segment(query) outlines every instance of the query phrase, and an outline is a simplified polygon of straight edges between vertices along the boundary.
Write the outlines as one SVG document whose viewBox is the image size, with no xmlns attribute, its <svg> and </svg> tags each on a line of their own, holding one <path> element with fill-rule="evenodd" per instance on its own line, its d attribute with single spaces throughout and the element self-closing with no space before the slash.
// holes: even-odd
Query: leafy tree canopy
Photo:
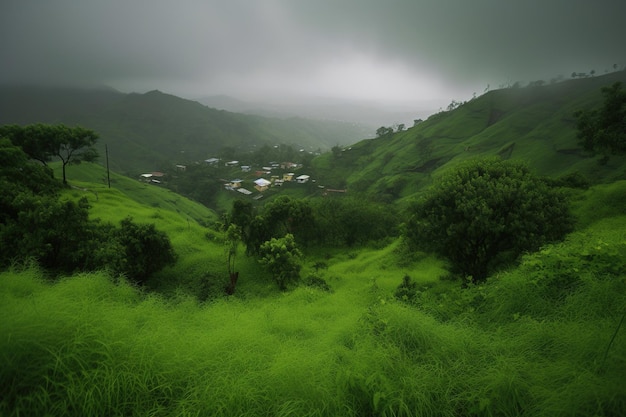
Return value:
<svg viewBox="0 0 626 417">
<path fill-rule="evenodd" d="M 63 183 L 67 183 L 66 176 L 66 165 L 71 164 L 77 164 L 83 161 L 94 161 L 98 156 L 94 146 L 99 136 L 94 132 L 79 126 L 69 127 L 61 124 L 57 125 L 35 124 L 26 126 L 8 125 L 0 127 L 0 137 L 8 137 L 15 145 L 20 146 L 29 157 L 45 164 L 54 158 L 58 158 L 62 161 Z"/>
<path fill-rule="evenodd" d="M 410 242 L 420 249 L 433 250 L 449 259 L 456 271 L 474 281 L 484 280 L 492 269 L 502 263 L 513 260 L 524 251 L 534 250 L 544 243 L 562 238 L 571 229 L 571 220 L 566 199 L 559 191 L 549 186 L 546 182 L 532 174 L 525 164 L 494 159 L 468 161 L 444 175 L 412 209 L 412 215 L 408 223 L 406 233 Z"/>
<path fill-rule="evenodd" d="M 280 289 L 286 289 L 289 283 L 294 282 L 298 280 L 301 267 L 300 262 L 302 255 L 296 244 L 293 234 L 288 234 L 281 238 L 274 238 L 265 242 L 260 246 L 259 253 L 260 257 L 259 262 L 267 267 Z"/>
<path fill-rule="evenodd" d="M 604 103 L 600 108 L 586 111 L 580 110 L 575 113 L 577 121 L 578 136 L 581 144 L 585 150 L 594 152 L 599 151 L 606 154 L 622 154 L 626 153 L 626 91 L 622 90 L 622 83 L 616 82 L 612 86 L 602 88 L 602 92 L 604 96 Z"/>
</svg>

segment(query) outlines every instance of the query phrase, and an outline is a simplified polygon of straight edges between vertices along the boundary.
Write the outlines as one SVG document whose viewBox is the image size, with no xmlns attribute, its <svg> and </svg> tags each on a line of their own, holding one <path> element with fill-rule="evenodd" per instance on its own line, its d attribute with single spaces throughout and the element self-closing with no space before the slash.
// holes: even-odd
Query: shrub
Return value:
<svg viewBox="0 0 626 417">
<path fill-rule="evenodd" d="M 408 223 L 406 233 L 409 240 L 417 248 L 435 251 L 450 260 L 456 272 L 468 277 L 470 281 L 483 281 L 491 270 L 518 257 L 522 252 L 536 250 L 544 243 L 560 239 L 571 229 L 572 221 L 564 195 L 541 179 L 533 175 L 524 164 L 495 159 L 469 161 L 446 173 L 412 209 L 412 216 Z"/>
<path fill-rule="evenodd" d="M 282 238 L 274 238 L 262 244 L 259 249 L 260 257 L 259 262 L 265 265 L 274 278 L 280 289 L 286 289 L 288 284 L 298 280 L 301 267 L 300 262 L 302 255 L 295 242 L 293 235 L 289 234 Z"/>
</svg>

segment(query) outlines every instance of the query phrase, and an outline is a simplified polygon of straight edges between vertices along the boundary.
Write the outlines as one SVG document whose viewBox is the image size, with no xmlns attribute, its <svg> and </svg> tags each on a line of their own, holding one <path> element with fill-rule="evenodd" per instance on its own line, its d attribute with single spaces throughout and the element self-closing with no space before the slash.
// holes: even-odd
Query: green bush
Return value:
<svg viewBox="0 0 626 417">
<path fill-rule="evenodd" d="M 298 281 L 300 277 L 299 274 L 301 267 L 300 261 L 302 254 L 297 247 L 293 234 L 288 234 L 281 238 L 274 238 L 262 244 L 259 249 L 260 263 L 265 265 L 274 278 L 280 289 L 286 289 L 289 284 Z"/>
<path fill-rule="evenodd" d="M 517 258 L 521 253 L 538 249 L 544 243 L 561 239 L 571 228 L 572 222 L 566 199 L 561 192 L 548 186 L 545 181 L 533 175 L 524 164 L 495 159 L 469 161 L 446 173 L 412 209 L 412 215 L 406 227 L 407 236 L 416 248 L 436 251 L 450 260 L 456 272 L 474 281 L 482 281 L 496 268 Z"/>
</svg>

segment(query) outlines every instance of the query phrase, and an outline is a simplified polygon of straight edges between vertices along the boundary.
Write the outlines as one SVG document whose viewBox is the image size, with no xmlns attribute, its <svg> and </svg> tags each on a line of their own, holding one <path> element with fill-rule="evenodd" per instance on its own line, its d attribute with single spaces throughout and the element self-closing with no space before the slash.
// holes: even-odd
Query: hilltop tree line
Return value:
<svg viewBox="0 0 626 417">
<path fill-rule="evenodd" d="M 56 126 L 37 125 L 23 128 L 12 126 L 0 129 L 9 138 L 0 136 L 0 245 L 3 249 L 0 254 L 0 267 L 5 268 L 12 265 L 34 262 L 54 276 L 78 272 L 106 269 L 117 275 L 124 275 L 138 283 L 143 283 L 154 273 L 177 259 L 167 234 L 155 229 L 154 224 L 138 224 L 128 217 L 117 225 L 89 219 L 89 203 L 84 197 L 75 202 L 61 197 L 64 184 L 54 178 L 52 171 L 46 164 L 54 155 L 61 157 L 64 165 L 78 161 L 91 159 L 94 155 L 88 148 L 94 143 L 96 136 L 85 129 Z M 27 148 L 28 153 L 17 143 Z"/>
</svg>

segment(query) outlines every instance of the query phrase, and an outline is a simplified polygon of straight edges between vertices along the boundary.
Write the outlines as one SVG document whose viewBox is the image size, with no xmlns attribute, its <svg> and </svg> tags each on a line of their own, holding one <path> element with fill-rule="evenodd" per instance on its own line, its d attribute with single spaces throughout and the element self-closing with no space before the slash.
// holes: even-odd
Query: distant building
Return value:
<svg viewBox="0 0 626 417">
<path fill-rule="evenodd" d="M 242 173 L 243 172 L 250 172 L 251 170 L 251 166 L 248 165 L 245 165 L 241 166 Z"/>
<path fill-rule="evenodd" d="M 284 173 L 283 176 L 283 180 L 289 182 L 293 181 L 294 175 L 296 174 L 292 173 Z"/>
<path fill-rule="evenodd" d="M 186 171 L 186 165 L 182 165 L 178 164 L 176 166 L 176 170 L 179 171 Z"/>
<path fill-rule="evenodd" d="M 260 178 L 254 181 L 255 185 L 255 188 L 260 192 L 266 191 L 269 187 L 271 184 L 271 182 L 263 178 Z"/>
<path fill-rule="evenodd" d="M 226 161 L 225 166 L 230 167 L 238 166 L 239 165 L 239 161 L 234 160 L 232 161 L 227 162 Z"/>
<path fill-rule="evenodd" d="M 309 175 L 301 175 L 297 177 L 296 178 L 296 182 L 301 183 L 305 183 L 309 181 L 310 177 Z"/>
<path fill-rule="evenodd" d="M 228 185 L 234 189 L 241 187 L 243 180 L 239 179 L 234 179 L 233 181 L 232 179 Z"/>
<path fill-rule="evenodd" d="M 209 158 L 204 161 L 207 165 L 216 166 L 219 162 L 220 160 L 217 158 Z"/>
</svg>

